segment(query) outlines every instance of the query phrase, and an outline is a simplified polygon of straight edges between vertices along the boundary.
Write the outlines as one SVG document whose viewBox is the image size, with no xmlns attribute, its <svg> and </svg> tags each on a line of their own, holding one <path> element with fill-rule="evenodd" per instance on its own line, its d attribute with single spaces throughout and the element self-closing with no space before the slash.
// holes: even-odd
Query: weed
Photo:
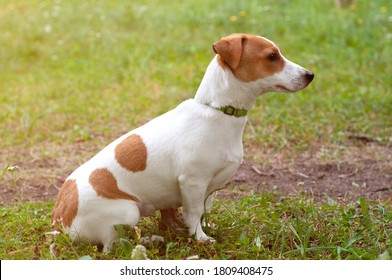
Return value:
<svg viewBox="0 0 392 280">
<path fill-rule="evenodd" d="M 11 187 L 13 187 L 16 191 L 17 195 L 17 199 L 19 202 L 20 204 L 24 199 L 24 194 L 25 188 L 24 184 L 18 184 L 18 180 L 19 180 L 21 176 L 20 172 L 21 172 L 20 168 L 16 165 L 12 165 L 12 166 L 8 164 L 6 168 L 4 169 L 2 175 L 1 173 L 0 179 L 2 179 L 6 173 L 9 173 L 10 174 L 12 178 L 12 182 Z"/>
</svg>

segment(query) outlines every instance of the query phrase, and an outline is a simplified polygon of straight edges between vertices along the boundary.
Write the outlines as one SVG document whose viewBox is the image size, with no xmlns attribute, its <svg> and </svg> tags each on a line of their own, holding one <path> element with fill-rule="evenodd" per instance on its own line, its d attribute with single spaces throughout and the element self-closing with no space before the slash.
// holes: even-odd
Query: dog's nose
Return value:
<svg viewBox="0 0 392 280">
<path fill-rule="evenodd" d="M 310 83 L 314 78 L 314 73 L 313 73 L 309 71 L 308 70 L 305 74 L 305 78 L 308 83 Z"/>
</svg>

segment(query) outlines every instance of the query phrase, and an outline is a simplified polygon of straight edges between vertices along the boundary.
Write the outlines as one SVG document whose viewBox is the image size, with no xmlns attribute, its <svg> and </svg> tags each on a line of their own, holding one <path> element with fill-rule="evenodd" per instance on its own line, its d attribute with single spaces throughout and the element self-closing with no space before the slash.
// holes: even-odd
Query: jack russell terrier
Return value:
<svg viewBox="0 0 392 280">
<path fill-rule="evenodd" d="M 231 34 L 212 45 L 216 55 L 209 65 L 194 98 L 183 102 L 174 109 L 160 116 L 120 137 L 74 171 L 66 180 L 59 192 L 52 216 L 53 224 L 67 232 L 73 240 L 103 245 L 103 251 L 108 251 L 117 237 L 114 226 L 120 224 L 136 225 L 141 217 L 148 215 L 157 210 L 161 211 L 161 228 L 175 227 L 181 224 L 182 218 L 177 209 L 183 206 L 183 221 L 191 236 L 195 235 L 196 240 L 203 242 L 214 241 L 202 231 L 201 220 L 202 215 L 211 209 L 213 198 L 212 194 L 227 183 L 235 173 L 243 160 L 242 134 L 247 120 L 247 113 L 252 107 L 257 97 L 267 92 L 285 92 L 292 93 L 307 87 L 314 77 L 313 73 L 285 58 L 276 44 L 263 37 L 247 34 Z"/>
</svg>

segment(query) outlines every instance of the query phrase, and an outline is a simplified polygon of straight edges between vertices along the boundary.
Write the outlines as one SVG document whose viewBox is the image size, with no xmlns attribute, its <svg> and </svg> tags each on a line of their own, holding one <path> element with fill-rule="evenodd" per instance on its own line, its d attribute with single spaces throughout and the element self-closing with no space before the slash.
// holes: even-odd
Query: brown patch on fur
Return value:
<svg viewBox="0 0 392 280">
<path fill-rule="evenodd" d="M 78 194 L 77 185 L 75 180 L 67 180 L 62 186 L 59 192 L 57 200 L 55 206 L 54 210 L 53 210 L 51 219 L 55 224 L 60 223 L 64 227 L 68 228 L 71 226 L 74 219 L 78 211 Z"/>
<path fill-rule="evenodd" d="M 214 49 L 219 56 L 218 58 L 218 62 L 222 67 L 222 61 L 228 65 L 235 76 L 240 80 L 246 82 L 254 81 L 274 74 L 281 71 L 284 66 L 284 61 L 277 46 L 266 40 L 255 35 L 241 34 L 233 34 L 222 39 L 214 44 Z M 239 61 L 235 68 L 231 67 L 231 57 L 237 57 L 240 55 Z M 239 42 L 241 42 L 241 48 L 238 48 Z M 227 54 L 234 52 L 236 54 Z M 235 45 L 238 47 L 233 47 Z"/>
<path fill-rule="evenodd" d="M 90 174 L 89 181 L 92 186 L 98 195 L 108 199 L 126 199 L 135 201 L 139 203 L 139 199 L 134 196 L 127 193 L 123 191 L 118 188 L 117 181 L 113 174 L 109 170 L 105 168 L 101 168 L 95 170 Z"/>
<path fill-rule="evenodd" d="M 117 161 L 121 166 L 129 171 L 133 172 L 137 172 L 145 170 L 147 165 L 147 149 L 142 139 L 139 135 L 133 134 L 129 136 L 116 146 L 115 151 L 115 157 Z"/>
</svg>

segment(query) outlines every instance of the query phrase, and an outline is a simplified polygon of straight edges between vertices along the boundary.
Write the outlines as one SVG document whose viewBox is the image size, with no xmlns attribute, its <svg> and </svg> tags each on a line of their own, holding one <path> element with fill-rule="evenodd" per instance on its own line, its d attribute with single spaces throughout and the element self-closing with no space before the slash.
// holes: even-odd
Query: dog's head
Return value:
<svg viewBox="0 0 392 280">
<path fill-rule="evenodd" d="M 225 37 L 213 44 L 213 49 L 218 57 L 218 63 L 222 68 L 230 70 L 238 80 L 245 82 L 255 82 L 260 83 L 262 93 L 271 91 L 286 92 L 292 93 L 307 87 L 314 77 L 314 74 L 308 70 L 288 60 L 283 56 L 278 46 L 270 40 L 259 36 L 247 34 L 234 34 Z"/>
</svg>

